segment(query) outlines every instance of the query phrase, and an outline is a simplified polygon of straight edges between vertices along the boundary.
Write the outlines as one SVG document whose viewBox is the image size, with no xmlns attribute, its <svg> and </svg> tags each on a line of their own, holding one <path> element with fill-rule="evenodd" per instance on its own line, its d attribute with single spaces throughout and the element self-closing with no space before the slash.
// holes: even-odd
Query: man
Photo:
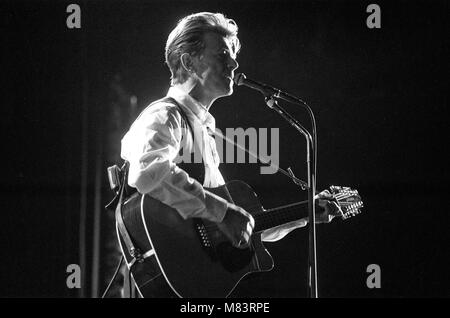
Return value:
<svg viewBox="0 0 450 318">
<path fill-rule="evenodd" d="M 130 162 L 128 184 L 143 194 L 147 194 L 173 208 L 184 218 L 203 218 L 216 223 L 219 228 L 236 248 L 245 248 L 249 245 L 254 225 L 254 219 L 247 211 L 206 190 L 205 187 L 216 187 L 225 184 L 219 168 L 219 158 L 211 132 L 215 132 L 215 120 L 209 111 L 215 100 L 232 94 L 234 71 L 239 67 L 236 58 L 240 45 L 237 35 L 238 28 L 234 21 L 220 14 L 203 12 L 188 16 L 181 20 L 168 37 L 165 53 L 166 62 L 171 72 L 171 86 L 165 98 L 152 104 L 141 113 L 122 140 L 122 158 Z M 306 225 L 307 220 L 303 219 L 262 232 L 262 241 L 277 241 L 296 228 Z M 331 222 L 333 212 L 339 208 L 334 202 L 326 200 L 328 193 L 322 192 L 318 197 L 318 204 L 324 208 L 324 212 L 317 217 L 319 222 Z M 198 155 L 202 160 L 201 166 L 185 163 L 176 164 L 181 159 L 181 151 Z M 193 167 L 200 168 L 201 173 L 194 172 Z"/>
</svg>

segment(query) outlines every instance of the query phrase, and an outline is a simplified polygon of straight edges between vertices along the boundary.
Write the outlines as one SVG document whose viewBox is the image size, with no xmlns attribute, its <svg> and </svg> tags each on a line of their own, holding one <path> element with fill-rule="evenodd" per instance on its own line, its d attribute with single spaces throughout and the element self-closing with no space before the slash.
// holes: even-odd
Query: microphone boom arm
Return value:
<svg viewBox="0 0 450 318">
<path fill-rule="evenodd" d="M 267 106 L 274 110 L 293 126 L 298 131 L 304 135 L 307 145 L 307 153 L 308 187 L 308 201 L 309 231 L 309 264 L 308 268 L 309 292 L 311 298 L 318 298 L 317 275 L 316 231 L 315 224 L 315 203 L 316 179 L 317 157 L 317 133 L 314 115 L 309 105 L 299 98 L 268 85 L 249 79 L 242 73 L 237 73 L 233 79 L 236 85 L 240 86 L 244 85 L 259 91 L 264 95 Z M 311 120 L 312 135 L 293 117 L 280 106 L 274 98 L 279 98 L 291 103 L 297 104 L 306 108 Z"/>
</svg>

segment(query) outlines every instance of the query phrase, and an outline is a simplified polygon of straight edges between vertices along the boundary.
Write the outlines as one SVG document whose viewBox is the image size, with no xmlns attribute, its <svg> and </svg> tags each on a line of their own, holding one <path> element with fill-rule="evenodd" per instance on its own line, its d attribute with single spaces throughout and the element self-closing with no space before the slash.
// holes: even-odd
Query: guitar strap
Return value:
<svg viewBox="0 0 450 318">
<path fill-rule="evenodd" d="M 184 121 L 186 122 L 188 126 L 193 139 L 194 139 L 194 131 L 189 120 L 188 119 L 186 114 L 182 108 L 179 104 L 174 98 L 170 97 L 166 97 L 161 100 L 162 101 L 170 102 L 177 106 L 177 108 Z"/>
<path fill-rule="evenodd" d="M 122 176 L 122 180 L 118 194 L 118 200 L 115 211 L 115 218 L 117 223 L 118 229 L 129 253 L 133 258 L 129 265 L 130 269 L 137 262 L 143 262 L 145 258 L 150 256 L 154 254 L 153 250 L 150 250 L 142 254 L 139 248 L 134 245 L 132 240 L 129 234 L 123 219 L 122 211 L 122 207 L 126 190 L 128 180 L 129 162 L 125 160 L 125 164 L 122 168 L 123 175 Z M 176 105 L 183 119 L 187 124 L 191 133 L 193 140 L 194 138 L 194 132 L 186 114 L 176 100 L 170 97 L 166 97 L 153 103 L 154 104 L 158 102 L 168 102 Z"/>
<path fill-rule="evenodd" d="M 203 184 L 205 175 L 205 167 L 203 162 L 197 163 L 193 160 L 192 162 L 187 163 L 181 162 L 177 163 L 178 167 L 182 169 L 188 173 L 190 177 L 191 177 Z M 193 128 L 185 112 L 178 102 L 173 98 L 167 97 L 162 100 L 176 105 L 179 112 L 182 118 L 187 125 L 189 130 L 192 137 L 193 143 L 195 146 L 195 137 Z M 181 156 L 183 149 L 180 149 L 179 155 Z"/>
<path fill-rule="evenodd" d="M 123 240 L 127 248 L 128 252 L 133 258 L 130 264 L 130 269 L 136 261 L 141 262 L 145 259 L 141 253 L 140 249 L 135 247 L 131 238 L 128 232 L 124 223 L 122 213 L 122 209 L 124 194 L 124 190 L 126 186 L 127 182 L 128 173 L 129 167 L 129 163 L 127 160 L 123 169 L 123 178 L 119 192 L 119 198 L 118 203 L 115 210 L 115 216 L 118 228 L 121 234 Z"/>
</svg>

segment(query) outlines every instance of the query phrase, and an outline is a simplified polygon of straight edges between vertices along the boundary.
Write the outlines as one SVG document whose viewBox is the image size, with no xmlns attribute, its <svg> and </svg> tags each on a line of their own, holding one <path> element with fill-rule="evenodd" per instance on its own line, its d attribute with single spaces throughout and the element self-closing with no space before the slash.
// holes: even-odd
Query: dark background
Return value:
<svg viewBox="0 0 450 318">
<path fill-rule="evenodd" d="M 242 48 L 238 57 L 239 69 L 250 77 L 283 89 L 307 101 L 315 113 L 318 131 L 318 188 L 322 189 L 332 184 L 350 186 L 359 190 L 365 204 L 362 214 L 346 221 L 338 220 L 317 227 L 319 295 L 325 297 L 450 297 L 449 215 L 447 197 L 447 162 L 448 50 L 448 1 L 412 1 L 375 2 L 381 6 L 381 29 L 368 29 L 366 23 L 368 1 L 71 1 L 81 6 L 81 29 L 67 29 L 66 24 L 68 1 L 1 1 L 3 99 L 0 116 L 3 133 L 2 197 L 0 297 L 93 297 L 102 292 L 113 273 L 117 245 L 112 230 L 113 218 L 103 207 L 112 197 L 105 172 L 108 165 L 119 162 L 120 139 L 135 116 L 151 101 L 166 94 L 170 74 L 164 63 L 164 46 L 168 35 L 181 17 L 200 11 L 222 12 L 237 21 Z M 231 97 L 218 100 L 211 109 L 219 128 L 280 128 L 280 167 L 291 167 L 299 178 L 306 179 L 305 144 L 303 137 L 267 107 L 259 93 L 239 86 Z M 232 294 L 236 297 L 306 297 L 306 276 L 308 229 L 295 231 L 279 242 L 265 244 L 277 263 L 272 272 L 249 276 Z M 240 179 L 252 185 L 266 208 L 304 199 L 306 195 L 283 175 L 260 175 L 257 164 L 223 164 L 222 171 L 227 180 Z M 66 265 L 82 262 L 83 284 L 81 291 L 66 288 Z M 366 285 L 368 264 L 378 264 L 381 268 L 381 289 L 369 289 Z M 284 106 L 309 128 L 307 113 L 293 105 Z M 91 287 L 97 279 L 97 289 Z"/>
</svg>

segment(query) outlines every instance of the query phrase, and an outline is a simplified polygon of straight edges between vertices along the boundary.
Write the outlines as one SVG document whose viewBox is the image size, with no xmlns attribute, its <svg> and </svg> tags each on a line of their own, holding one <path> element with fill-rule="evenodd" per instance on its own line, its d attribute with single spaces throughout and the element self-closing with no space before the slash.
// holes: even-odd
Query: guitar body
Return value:
<svg viewBox="0 0 450 318">
<path fill-rule="evenodd" d="M 149 267 L 158 265 L 161 272 L 159 278 L 163 277 L 174 293 L 179 297 L 225 297 L 229 295 L 244 276 L 251 272 L 270 271 L 273 267 L 273 259 L 262 244 L 260 232 L 252 235 L 250 248 L 240 249 L 233 247 L 229 241 L 218 229 L 216 223 L 198 218 L 183 219 L 176 210 L 147 195 L 137 194 L 124 203 L 123 210 L 124 221 L 131 236 L 138 247 L 144 252 L 153 247 L 154 254 L 143 263 L 137 263 L 133 266 L 137 270 L 132 270 L 133 276 L 139 291 L 143 297 L 147 297 L 144 286 L 150 283 L 152 278 L 147 271 L 155 271 Z M 253 215 L 264 210 L 256 195 L 249 185 L 241 181 L 232 181 L 223 186 L 207 190 L 243 208 Z M 124 246 L 119 235 L 122 251 Z M 131 257 L 124 253 L 129 262 Z"/>
</svg>

